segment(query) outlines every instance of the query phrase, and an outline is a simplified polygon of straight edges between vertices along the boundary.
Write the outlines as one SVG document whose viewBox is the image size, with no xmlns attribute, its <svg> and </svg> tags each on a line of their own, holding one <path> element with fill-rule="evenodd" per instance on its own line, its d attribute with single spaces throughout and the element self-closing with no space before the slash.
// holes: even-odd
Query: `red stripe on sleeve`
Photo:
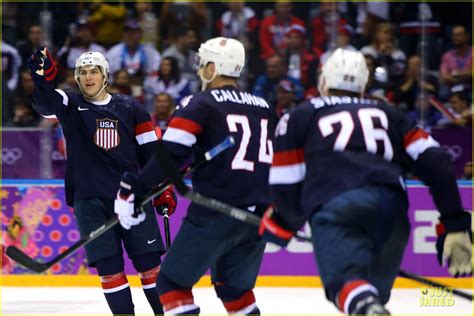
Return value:
<svg viewBox="0 0 474 316">
<path fill-rule="evenodd" d="M 197 135 L 201 133 L 203 129 L 201 125 L 191 120 L 179 117 L 175 117 L 170 121 L 169 126 L 175 128 L 180 129 L 193 134 Z"/>
<path fill-rule="evenodd" d="M 135 130 L 135 135 L 138 135 L 155 130 L 155 126 L 154 125 L 151 121 L 146 121 L 148 122 L 139 123 L 141 124 L 136 125 Z"/>
<path fill-rule="evenodd" d="M 428 139 L 429 135 L 427 132 L 422 129 L 418 128 L 416 128 L 404 136 L 404 147 L 406 148 L 411 144 L 416 141 L 422 138 Z"/>
<path fill-rule="evenodd" d="M 272 166 L 283 166 L 296 164 L 304 162 L 304 150 L 301 148 L 299 149 L 277 152 L 274 154 Z"/>
</svg>

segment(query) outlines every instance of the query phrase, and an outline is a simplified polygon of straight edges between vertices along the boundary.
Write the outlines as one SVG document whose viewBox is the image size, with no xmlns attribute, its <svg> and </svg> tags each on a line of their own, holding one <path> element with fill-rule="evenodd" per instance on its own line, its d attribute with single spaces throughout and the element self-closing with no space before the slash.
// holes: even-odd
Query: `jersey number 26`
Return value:
<svg viewBox="0 0 474 316">
<path fill-rule="evenodd" d="M 374 108 L 363 108 L 358 110 L 357 115 L 361 125 L 367 152 L 375 154 L 377 153 L 377 141 L 383 142 L 384 151 L 383 156 L 386 160 L 391 161 L 393 157 L 393 147 L 387 133 L 388 127 L 388 121 L 387 116 L 384 111 Z M 319 129 L 323 137 L 327 137 L 335 132 L 334 127 L 335 124 L 340 124 L 341 128 L 337 136 L 333 149 L 336 151 L 344 151 L 348 145 L 354 130 L 355 124 L 352 116 L 349 111 L 343 111 L 321 117 L 318 122 Z M 374 119 L 379 119 L 382 128 L 376 128 L 374 125 Z"/>
</svg>

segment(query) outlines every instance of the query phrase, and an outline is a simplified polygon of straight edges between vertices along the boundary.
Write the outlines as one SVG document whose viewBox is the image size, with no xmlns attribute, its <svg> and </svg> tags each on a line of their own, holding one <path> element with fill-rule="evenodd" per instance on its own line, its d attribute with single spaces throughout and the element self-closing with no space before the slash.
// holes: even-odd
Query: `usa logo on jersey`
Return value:
<svg viewBox="0 0 474 316">
<path fill-rule="evenodd" d="M 106 118 L 101 120 L 99 119 L 96 120 L 97 124 L 97 129 L 94 137 L 94 141 L 96 145 L 106 150 L 109 150 L 113 148 L 119 146 L 120 140 L 117 128 L 118 128 L 118 120 L 113 120 Z"/>
</svg>

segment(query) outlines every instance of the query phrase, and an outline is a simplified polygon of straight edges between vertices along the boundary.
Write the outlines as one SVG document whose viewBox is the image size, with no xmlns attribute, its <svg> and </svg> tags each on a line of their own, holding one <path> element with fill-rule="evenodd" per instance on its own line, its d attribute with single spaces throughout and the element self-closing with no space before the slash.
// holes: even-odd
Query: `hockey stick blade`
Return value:
<svg viewBox="0 0 474 316">
<path fill-rule="evenodd" d="M 27 269 L 37 273 L 40 273 L 46 271 L 50 266 L 46 263 L 41 263 L 34 260 L 19 249 L 14 246 L 10 246 L 6 248 L 6 255 L 16 262 L 21 265 Z"/>
<path fill-rule="evenodd" d="M 425 278 L 413 273 L 408 272 L 403 270 L 399 270 L 399 276 L 418 282 L 432 287 L 448 288 L 452 289 L 453 294 L 471 301 L 473 300 L 473 295 L 456 289 L 444 284 L 439 283 L 435 281 Z"/>
</svg>

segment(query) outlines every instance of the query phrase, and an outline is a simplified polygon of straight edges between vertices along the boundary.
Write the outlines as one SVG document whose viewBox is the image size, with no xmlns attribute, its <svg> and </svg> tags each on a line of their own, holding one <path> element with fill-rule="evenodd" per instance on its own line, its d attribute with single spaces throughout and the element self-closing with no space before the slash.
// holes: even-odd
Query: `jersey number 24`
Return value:
<svg viewBox="0 0 474 316">
<path fill-rule="evenodd" d="M 237 152 L 231 164 L 233 170 L 241 170 L 254 171 L 254 166 L 255 162 L 245 159 L 247 153 L 247 149 L 252 137 L 252 131 L 250 127 L 248 117 L 244 115 L 229 114 L 227 117 L 227 123 L 230 132 L 238 132 L 238 125 L 240 125 L 242 130 L 242 138 Z M 272 141 L 268 139 L 268 119 L 261 119 L 260 122 L 259 151 L 258 158 L 258 162 L 271 164 L 273 154 Z"/>
</svg>

